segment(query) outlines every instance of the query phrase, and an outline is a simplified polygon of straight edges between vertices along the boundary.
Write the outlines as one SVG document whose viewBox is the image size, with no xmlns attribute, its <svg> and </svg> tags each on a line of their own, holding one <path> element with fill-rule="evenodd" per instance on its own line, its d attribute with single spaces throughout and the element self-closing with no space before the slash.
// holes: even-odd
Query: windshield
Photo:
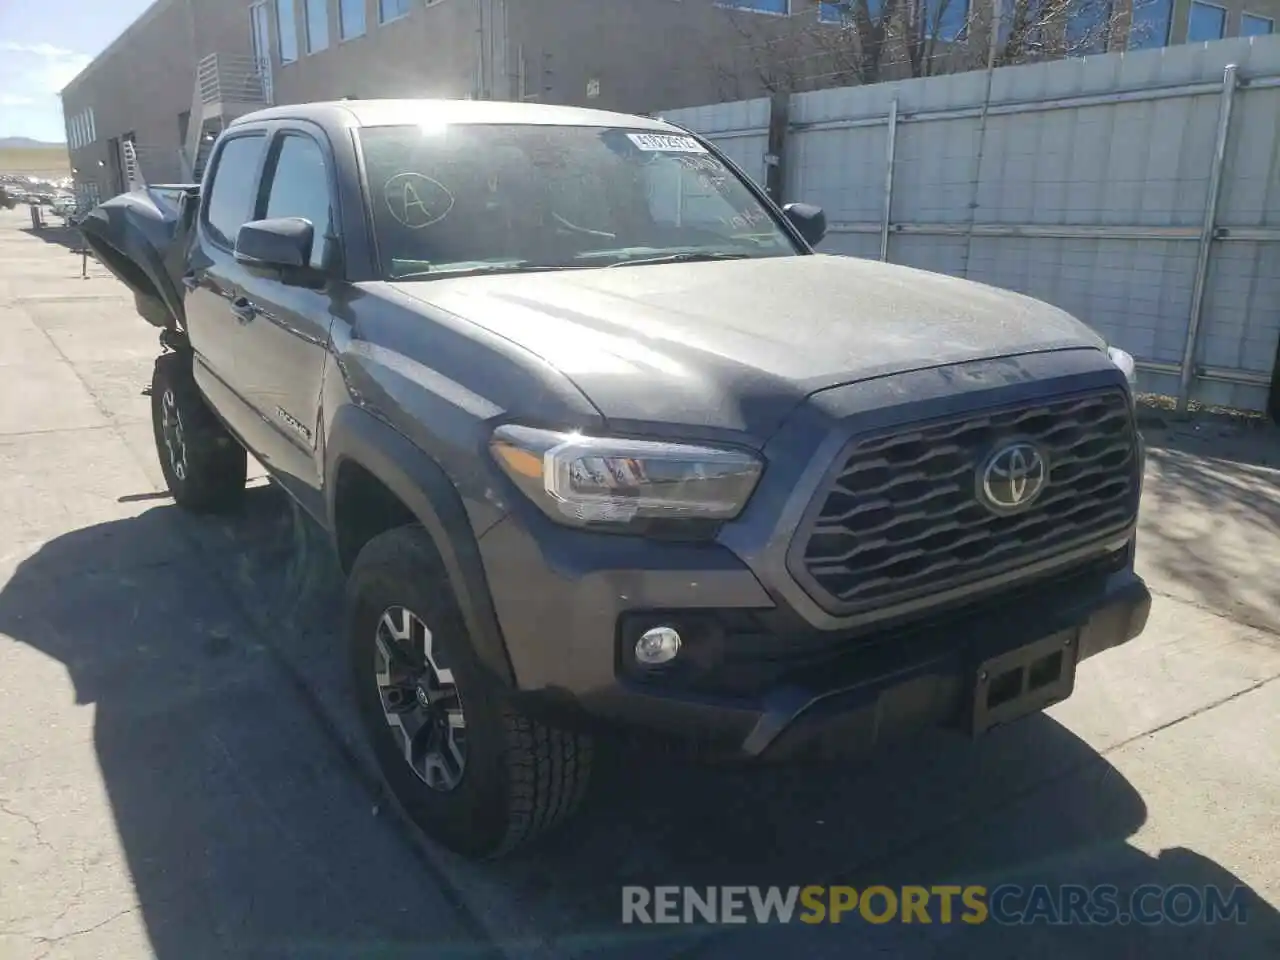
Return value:
<svg viewBox="0 0 1280 960">
<path fill-rule="evenodd" d="M 414 126 L 364 128 L 361 137 L 382 273 L 387 279 L 424 279 L 461 273 L 618 266 L 689 259 L 730 259 L 794 255 L 801 252 L 743 182 L 693 137 L 627 129 L 580 126 L 458 124 L 438 128 Z"/>
</svg>

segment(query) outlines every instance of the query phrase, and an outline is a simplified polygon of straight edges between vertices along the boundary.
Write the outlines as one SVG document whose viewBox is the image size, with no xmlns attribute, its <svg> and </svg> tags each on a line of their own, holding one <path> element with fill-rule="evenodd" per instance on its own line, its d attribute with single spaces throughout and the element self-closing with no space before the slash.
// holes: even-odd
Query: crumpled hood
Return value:
<svg viewBox="0 0 1280 960">
<path fill-rule="evenodd" d="M 566 373 L 609 420 L 688 424 L 744 431 L 765 439 L 806 395 L 827 387 L 921 368 L 1049 350 L 1106 346 L 1088 327 L 1055 307 L 1018 294 L 933 273 L 849 257 L 816 255 L 751 260 L 657 265 L 459 278 L 393 284 L 395 290 L 479 325 L 539 355 Z"/>
</svg>

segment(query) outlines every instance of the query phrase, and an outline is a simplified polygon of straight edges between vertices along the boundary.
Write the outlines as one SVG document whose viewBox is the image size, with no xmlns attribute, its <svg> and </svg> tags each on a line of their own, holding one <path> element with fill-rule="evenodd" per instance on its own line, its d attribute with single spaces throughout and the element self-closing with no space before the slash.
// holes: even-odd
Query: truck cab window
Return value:
<svg viewBox="0 0 1280 960">
<path fill-rule="evenodd" d="M 308 220 L 314 228 L 314 238 L 311 258 L 312 266 L 319 268 L 324 266 L 325 244 L 324 238 L 331 232 L 331 218 L 330 185 L 322 149 L 309 136 L 287 135 L 281 140 L 275 155 L 265 216 L 269 218 L 296 217 Z"/>
<path fill-rule="evenodd" d="M 368 127 L 360 130 L 375 229 L 385 277 L 397 280 L 524 265 L 545 269 L 603 266 L 665 255 L 760 258 L 797 255 L 795 244 L 737 174 L 691 136 L 652 137 L 642 129 L 515 123 L 511 124 L 456 124 L 439 130 L 417 126 Z"/>
<path fill-rule="evenodd" d="M 262 154 L 265 149 L 265 138 L 261 136 L 244 136 L 228 140 L 220 151 L 213 173 L 212 184 L 206 206 L 206 224 L 216 241 L 222 246 L 233 247 L 239 228 L 252 217 L 255 198 L 254 188 Z"/>
</svg>

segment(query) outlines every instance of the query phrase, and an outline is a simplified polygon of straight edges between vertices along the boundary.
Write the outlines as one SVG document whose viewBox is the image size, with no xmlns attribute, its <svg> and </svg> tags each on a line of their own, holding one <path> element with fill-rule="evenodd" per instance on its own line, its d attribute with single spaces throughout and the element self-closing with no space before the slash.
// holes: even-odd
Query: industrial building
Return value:
<svg viewBox="0 0 1280 960">
<path fill-rule="evenodd" d="M 327 99 L 414 96 L 534 100 L 643 112 L 756 96 L 781 87 L 792 89 L 901 77 L 921 72 L 910 42 L 927 32 L 930 56 L 949 58 L 951 70 L 976 66 L 988 44 L 993 9 L 1017 11 L 1020 3 L 1059 4 L 1058 34 L 1038 24 L 1019 39 L 1019 55 L 1029 58 L 1208 40 L 1273 31 L 1276 0 L 1226 0 L 1227 6 L 1189 0 L 590 0 L 158 0 L 61 92 L 76 189 L 85 201 L 112 195 L 139 178 L 152 182 L 191 180 L 200 173 L 204 146 L 227 121 L 264 105 Z M 882 67 L 873 77 L 866 71 L 863 32 L 883 39 Z"/>
</svg>

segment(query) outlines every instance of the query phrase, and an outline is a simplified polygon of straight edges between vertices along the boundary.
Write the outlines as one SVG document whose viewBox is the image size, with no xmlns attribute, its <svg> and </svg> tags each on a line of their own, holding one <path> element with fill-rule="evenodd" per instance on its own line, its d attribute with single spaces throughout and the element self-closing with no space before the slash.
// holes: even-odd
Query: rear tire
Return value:
<svg viewBox="0 0 1280 960">
<path fill-rule="evenodd" d="M 384 779 L 404 811 L 430 837 L 464 856 L 498 858 L 567 820 L 581 804 L 588 784 L 593 750 L 590 737 L 548 727 L 516 712 L 477 659 L 451 588 L 429 536 L 417 524 L 388 530 L 365 545 L 355 561 L 347 587 L 349 650 L 358 705 Z M 394 638 L 399 646 L 393 657 L 384 650 Z"/>
<path fill-rule="evenodd" d="M 244 492 L 247 475 L 247 453 L 215 416 L 199 392 L 192 375 L 190 357 L 181 353 L 164 353 L 155 361 L 151 391 L 151 402 L 154 437 L 161 468 L 169 491 L 178 505 L 193 512 L 208 513 L 225 511 L 237 505 Z"/>
</svg>

